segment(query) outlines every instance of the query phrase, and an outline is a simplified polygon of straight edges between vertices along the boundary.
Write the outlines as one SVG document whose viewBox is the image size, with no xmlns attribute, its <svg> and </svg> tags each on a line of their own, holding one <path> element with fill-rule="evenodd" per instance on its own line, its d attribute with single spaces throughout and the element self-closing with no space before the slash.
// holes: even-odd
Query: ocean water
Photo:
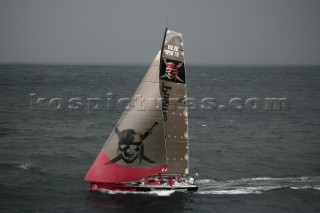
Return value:
<svg viewBox="0 0 320 213">
<path fill-rule="evenodd" d="M 198 173 L 199 192 L 194 193 L 171 192 L 156 193 L 130 193 L 88 192 L 88 184 L 82 180 L 122 113 L 123 105 L 101 105 L 100 100 L 130 98 L 139 84 L 148 67 L 144 66 L 124 66 L 0 65 L 0 196 L 1 212 L 320 212 L 320 66 L 229 66 L 187 67 L 188 96 L 192 100 L 189 104 L 190 174 Z M 70 108 L 70 98 L 77 98 L 82 104 L 78 110 Z M 269 104 L 272 98 L 279 101 L 283 105 Z"/>
</svg>

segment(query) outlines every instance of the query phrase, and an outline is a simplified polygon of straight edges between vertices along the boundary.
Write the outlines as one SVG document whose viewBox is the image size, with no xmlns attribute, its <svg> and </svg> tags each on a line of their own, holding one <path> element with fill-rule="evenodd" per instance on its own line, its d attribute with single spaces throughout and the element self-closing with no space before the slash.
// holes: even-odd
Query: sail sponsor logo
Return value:
<svg viewBox="0 0 320 213">
<path fill-rule="evenodd" d="M 167 113 L 169 105 L 170 93 L 170 92 L 172 88 L 173 87 L 168 86 L 167 87 L 163 81 L 161 89 L 162 93 L 162 103 L 163 117 L 165 122 L 167 119 Z"/>
<path fill-rule="evenodd" d="M 172 45 L 168 45 L 167 49 L 164 50 L 164 52 L 165 54 L 170 56 L 179 57 L 179 47 L 177 46 Z"/>
</svg>

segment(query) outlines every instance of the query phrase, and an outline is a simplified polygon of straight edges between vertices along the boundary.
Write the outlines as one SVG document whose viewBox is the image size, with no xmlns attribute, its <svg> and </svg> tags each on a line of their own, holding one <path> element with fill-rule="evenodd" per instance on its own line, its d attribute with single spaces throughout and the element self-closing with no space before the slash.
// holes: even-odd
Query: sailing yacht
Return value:
<svg viewBox="0 0 320 213">
<path fill-rule="evenodd" d="M 166 29 L 163 40 L 161 49 L 155 58 L 128 105 L 85 177 L 85 181 L 90 182 L 90 191 L 98 191 L 102 189 L 128 191 L 145 191 L 164 190 L 187 191 L 195 191 L 199 188 L 195 185 L 197 176 L 189 176 L 188 115 L 186 101 L 187 96 L 186 83 L 184 51 L 184 47 L 181 33 Z"/>
</svg>

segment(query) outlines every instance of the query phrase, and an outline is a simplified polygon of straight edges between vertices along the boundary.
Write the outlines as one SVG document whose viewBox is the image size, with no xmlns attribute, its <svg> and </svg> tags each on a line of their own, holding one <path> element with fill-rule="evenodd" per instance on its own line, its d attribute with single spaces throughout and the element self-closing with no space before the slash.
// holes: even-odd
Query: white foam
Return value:
<svg viewBox="0 0 320 213">
<path fill-rule="evenodd" d="M 161 196 L 165 197 L 169 196 L 175 192 L 174 190 L 164 190 L 145 192 L 129 191 L 112 190 L 102 189 L 98 189 L 97 191 L 104 193 L 111 194 L 139 194 L 146 195 Z"/>
<path fill-rule="evenodd" d="M 216 181 L 209 179 L 204 179 L 200 180 L 197 180 L 197 183 L 203 184 L 208 183 L 216 182 Z"/>
<path fill-rule="evenodd" d="M 291 187 L 290 188 L 295 190 L 304 189 L 311 189 L 320 190 L 320 186 L 316 186 L 306 185 L 307 186 L 303 186 Z"/>
<path fill-rule="evenodd" d="M 28 170 L 31 165 L 32 164 L 27 163 L 25 164 L 19 165 L 18 168 L 20 168 L 24 170 Z"/>
<path fill-rule="evenodd" d="M 268 177 L 264 177 L 246 178 L 230 180 L 220 181 L 216 181 L 211 179 L 207 179 L 197 180 L 196 182 L 199 187 L 198 194 L 260 194 L 266 191 L 276 189 L 286 188 L 290 188 L 295 190 L 304 189 L 311 189 L 320 190 L 320 176 L 310 177 L 302 176 L 304 177 L 284 177 L 278 178 Z"/>
<path fill-rule="evenodd" d="M 246 178 L 241 179 L 237 180 L 233 180 L 235 181 L 250 182 L 260 181 L 258 182 L 288 182 L 292 183 L 309 182 L 320 182 L 320 176 L 316 176 L 312 177 L 303 176 L 301 177 L 284 177 L 280 178 L 266 177 Z"/>
<path fill-rule="evenodd" d="M 256 177 L 258 178 L 253 178 L 241 179 L 244 180 L 270 180 L 275 178 L 265 177 Z"/>
<path fill-rule="evenodd" d="M 311 186 L 302 186 L 298 187 L 290 187 L 290 188 L 295 190 L 304 189 L 313 189 L 313 187 Z"/>
<path fill-rule="evenodd" d="M 200 191 L 197 193 L 202 194 L 261 194 L 266 191 L 274 189 L 279 188 L 279 186 L 275 186 L 273 187 L 241 187 L 229 189 L 219 189 L 215 190 L 211 189 L 211 190 Z"/>
</svg>

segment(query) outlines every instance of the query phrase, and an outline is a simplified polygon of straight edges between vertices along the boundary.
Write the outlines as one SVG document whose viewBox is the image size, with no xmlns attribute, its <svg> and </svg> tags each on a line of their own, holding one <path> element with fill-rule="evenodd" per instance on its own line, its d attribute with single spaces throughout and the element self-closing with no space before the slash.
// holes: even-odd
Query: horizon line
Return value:
<svg viewBox="0 0 320 213">
<path fill-rule="evenodd" d="M 85 63 L 74 62 L 76 63 L 68 62 L 0 62 L 0 65 L 42 65 L 57 66 L 61 65 L 62 66 L 150 66 L 150 64 L 144 63 L 95 63 L 91 63 L 83 62 Z M 279 64 L 275 63 L 265 64 L 260 64 L 240 63 L 194 63 L 190 64 L 187 64 L 187 68 L 189 66 L 203 67 L 212 66 L 216 67 L 219 66 L 235 66 L 233 67 L 240 66 L 311 66 L 315 67 L 320 66 L 320 64 Z"/>
</svg>

